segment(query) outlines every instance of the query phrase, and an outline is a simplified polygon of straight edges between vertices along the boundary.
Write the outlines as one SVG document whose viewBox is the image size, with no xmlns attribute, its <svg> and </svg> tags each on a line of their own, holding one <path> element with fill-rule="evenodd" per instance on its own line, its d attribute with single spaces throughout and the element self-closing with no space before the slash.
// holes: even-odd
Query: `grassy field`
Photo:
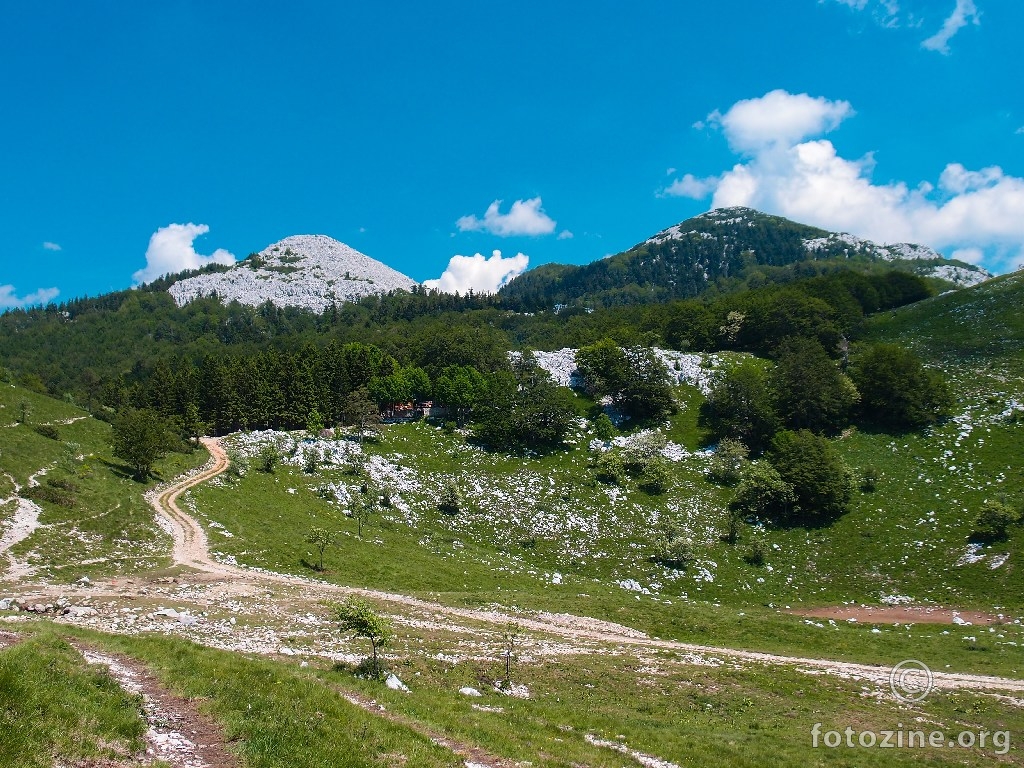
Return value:
<svg viewBox="0 0 1024 768">
<path fill-rule="evenodd" d="M 72 405 L 7 384 L 0 384 L 0 499 L 12 497 L 15 483 L 26 490 L 33 479 L 42 488 L 57 493 L 55 502 L 39 500 L 42 511 L 37 529 L 11 551 L 19 560 L 27 560 L 37 576 L 58 582 L 112 574 L 140 573 L 169 563 L 170 538 L 155 525 L 153 512 L 142 496 L 146 487 L 132 480 L 129 470 L 111 455 L 110 426 Z M 170 478 L 207 461 L 205 450 L 189 454 L 171 453 L 154 468 L 157 478 Z M 14 514 L 14 501 L 0 507 L 0 524 Z M 56 438 L 42 435 L 37 429 L 45 425 L 56 430 Z M 21 423 L 23 409 L 27 409 L 27 419 Z"/>
<path fill-rule="evenodd" d="M 492 688 L 501 665 L 483 660 L 456 662 L 444 655 L 445 643 L 426 629 L 414 633 L 421 652 L 407 655 L 392 666 L 412 688 L 410 694 L 388 690 L 380 682 L 356 677 L 348 666 L 314 663 L 303 669 L 294 660 L 272 661 L 212 650 L 173 638 L 123 637 L 37 623 L 19 626 L 28 639 L 0 653 L 0 677 L 13 685 L 0 687 L 5 732 L 6 766 L 33 766 L 103 754 L 121 756 L 137 745 L 141 731 L 138 699 L 124 695 L 107 675 L 85 666 L 66 641 L 71 640 L 133 659 L 148 667 L 168 691 L 199 704 L 200 710 L 214 719 L 245 765 L 262 768 L 330 766 L 456 766 L 463 762 L 429 740 L 432 733 L 443 733 L 455 742 L 538 767 L 616 767 L 633 762 L 603 744 L 614 744 L 682 766 L 807 765 L 983 765 L 995 759 L 1016 763 L 1019 752 L 1011 737 L 1024 727 L 1024 711 L 1001 698 L 983 694 L 934 692 L 921 704 L 904 705 L 851 679 L 809 676 L 794 669 L 727 663 L 664 652 L 642 654 L 558 655 L 515 662 L 512 680 L 528 689 L 528 698 L 510 697 Z M 955 740 L 961 732 L 1010 732 L 1006 746 L 911 749 L 814 748 L 811 734 L 816 722 L 826 731 L 939 730 Z M 357 694 L 382 705 L 392 722 L 342 700 L 341 693 Z M 473 687 L 482 695 L 473 698 L 458 692 L 461 686 Z M 61 740 L 45 741 L 54 728 L 60 728 Z"/>
<path fill-rule="evenodd" d="M 387 425 L 376 440 L 307 441 L 303 435 L 266 433 L 232 436 L 227 444 L 251 457 L 272 441 L 282 461 L 273 471 L 221 477 L 186 494 L 181 502 L 206 525 L 212 549 L 225 561 L 422 597 L 449 605 L 578 614 L 611 620 L 665 639 L 883 665 L 915 657 L 937 670 L 1024 676 L 1022 529 L 991 547 L 969 547 L 967 538 L 983 500 L 1001 494 L 1019 501 L 1024 493 L 1024 321 L 1017 310 L 1024 298 L 1023 277 L 1011 276 L 879 316 L 868 325 L 867 338 L 905 343 L 947 374 L 957 394 L 953 418 L 924 432 L 898 435 L 851 429 L 834 443 L 852 468 L 879 467 L 877 490 L 857 493 L 850 512 L 823 529 L 744 527 L 738 545 L 722 541 L 730 492 L 704 478 L 709 464 L 696 416 L 703 396 L 693 387 L 679 388 L 683 409 L 660 431 L 670 441 L 671 477 L 666 493 L 651 495 L 629 477 L 616 486 L 597 480 L 592 435 L 581 425 L 568 449 L 543 456 L 514 457 L 482 451 L 465 435 L 422 423 Z M 171 637 L 109 635 L 33 622 L 16 625 L 28 639 L 0 652 L 0 731 L 14 736 L 0 740 L 0 764 L 21 766 L 119 759 L 140 745 L 138 705 L 82 663 L 64 640 L 75 637 L 141 661 L 178 695 L 194 700 L 227 731 L 247 766 L 461 765 L 461 761 L 430 741 L 432 731 L 533 766 L 618 766 L 641 763 L 605 745 L 612 743 L 683 766 L 950 764 L 1017 763 L 1017 747 L 997 756 L 992 749 L 812 749 L 810 728 L 870 730 L 1023 731 L 1024 711 L 1010 700 L 987 694 L 934 692 L 920 705 L 903 705 L 864 681 L 664 651 L 566 648 L 540 654 L 528 643 L 515 663 L 513 679 L 531 691 L 526 700 L 506 696 L 492 687 L 504 672 L 494 652 L 453 651 L 453 635 L 424 623 L 404 623 L 387 662 L 413 690 L 405 695 L 317 658 L 269 660 L 208 649 Z M 141 491 L 109 453 L 109 427 L 70 405 L 3 385 L 0 389 L 0 499 L 34 478 L 70 480 L 74 504 L 43 503 L 42 526 L 14 550 L 41 578 L 65 584 L 83 575 L 142 573 L 167 566 L 170 541 L 155 525 Z M 801 607 L 886 604 L 938 605 L 1002 614 L 1006 621 L 992 627 L 831 621 L 793 615 Z M 667 519 L 681 524 L 696 542 L 696 559 L 686 569 L 668 568 L 652 560 L 657 529 Z M 360 495 L 363 471 L 392 503 L 375 511 L 362 530 L 348 512 Z M 340 534 L 325 553 L 325 572 L 314 571 L 319 554 L 303 538 L 316 525 Z M 342 700 L 339 690 L 374 698 L 399 719 L 391 723 Z M 157 470 L 165 478 L 206 460 L 200 453 L 170 456 Z M 457 514 L 441 512 L 436 501 L 453 482 L 466 499 Z M 754 567 L 743 558 L 755 536 L 768 548 L 764 565 Z M 40 423 L 57 426 L 59 441 L 38 433 Z M 56 727 L 65 737 L 49 747 L 43 735 Z M 463 685 L 480 689 L 479 699 L 457 693 Z M 19 424 L 22 400 L 29 404 L 28 424 Z"/>
</svg>

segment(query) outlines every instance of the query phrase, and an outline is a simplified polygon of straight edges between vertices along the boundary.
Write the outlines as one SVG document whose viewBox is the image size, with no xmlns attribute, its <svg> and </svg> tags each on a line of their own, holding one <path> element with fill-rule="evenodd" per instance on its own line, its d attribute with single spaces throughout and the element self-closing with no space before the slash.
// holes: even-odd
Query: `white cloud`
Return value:
<svg viewBox="0 0 1024 768">
<path fill-rule="evenodd" d="M 146 253 L 146 267 L 132 274 L 135 284 L 140 284 L 154 280 L 164 275 L 202 267 L 213 263 L 229 265 L 236 262 L 234 255 L 223 249 L 217 249 L 211 256 L 204 256 L 197 253 L 194 247 L 194 239 L 209 232 L 209 226 L 204 224 L 172 224 L 159 228 L 151 237 Z"/>
<path fill-rule="evenodd" d="M 846 118 L 855 114 L 849 102 L 815 98 L 805 94 L 794 95 L 778 88 L 762 97 L 738 101 L 723 115 L 717 109 L 708 116 L 707 125 L 721 128 L 732 148 L 740 153 L 756 153 L 771 145 L 793 143 L 810 136 L 828 132 L 834 129 Z"/>
<path fill-rule="evenodd" d="M 1021 257 L 1021 244 L 1024 240 L 1024 178 L 1007 175 L 997 165 L 972 171 L 957 163 L 947 163 L 935 184 L 925 181 L 913 187 L 899 180 L 877 185 L 871 178 L 875 163 L 871 154 L 855 160 L 841 157 L 829 139 L 806 139 L 795 126 L 807 126 L 815 121 L 809 119 L 785 121 L 768 119 L 760 128 L 751 120 L 744 124 L 744 136 L 757 137 L 739 145 L 758 148 L 744 151 L 744 159 L 723 173 L 713 186 L 712 207 L 749 206 L 832 230 L 845 231 L 883 243 L 910 242 L 925 244 L 950 254 L 958 251 L 996 272 L 1013 268 Z M 818 124 L 822 131 L 830 129 L 835 115 L 852 110 L 821 110 Z M 746 102 L 748 115 L 764 113 L 756 99 Z M 790 96 L 805 115 L 809 96 Z M 772 103 L 785 104 L 787 93 L 772 92 Z M 730 130 L 723 119 L 722 132 Z"/>
<path fill-rule="evenodd" d="M 40 289 L 23 297 L 17 296 L 13 285 L 0 285 L 0 310 L 7 309 L 28 307 L 48 304 L 59 295 L 59 290 L 54 287 Z"/>
<path fill-rule="evenodd" d="M 936 51 L 945 55 L 950 54 L 949 42 L 954 35 L 969 23 L 980 24 L 980 15 L 973 0 L 956 0 L 956 5 L 950 16 L 946 18 L 941 29 L 932 36 L 923 41 L 921 45 L 924 49 Z"/>
<path fill-rule="evenodd" d="M 702 199 L 712 192 L 716 187 L 719 181 L 718 177 L 698 178 L 691 174 L 686 174 L 680 179 L 676 179 L 670 185 L 659 192 L 659 196 L 684 197 L 694 199 Z"/>
<path fill-rule="evenodd" d="M 1020 135 L 1024 135 L 1024 126 L 1020 126 L 1015 132 L 1015 134 Z"/>
<path fill-rule="evenodd" d="M 556 239 L 559 240 L 566 240 L 574 238 L 574 233 L 569 230 L 562 230 L 558 235 Z"/>
<path fill-rule="evenodd" d="M 486 258 L 480 253 L 470 256 L 455 255 L 450 260 L 448 266 L 439 279 L 423 281 L 424 286 L 448 293 L 466 293 L 471 289 L 477 293 L 494 293 L 506 283 L 526 270 L 530 258 L 522 253 L 506 258 L 502 257 L 500 250 L 494 250 L 490 258 Z"/>
<path fill-rule="evenodd" d="M 46 241 L 42 243 L 42 249 L 50 251 L 61 251 L 62 247 L 58 244 L 50 241 Z"/>
<path fill-rule="evenodd" d="M 515 200 L 507 214 L 500 213 L 501 200 L 495 200 L 487 209 L 482 220 L 474 215 L 463 216 L 457 220 L 456 225 L 460 231 L 485 231 L 498 236 L 535 235 L 545 235 L 554 232 L 557 223 L 542 210 L 542 200 L 540 196 L 526 200 Z"/>
</svg>

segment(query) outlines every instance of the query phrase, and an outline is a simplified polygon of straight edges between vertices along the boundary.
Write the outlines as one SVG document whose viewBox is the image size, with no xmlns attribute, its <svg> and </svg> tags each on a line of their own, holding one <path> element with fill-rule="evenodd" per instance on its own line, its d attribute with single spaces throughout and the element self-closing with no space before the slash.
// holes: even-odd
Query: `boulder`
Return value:
<svg viewBox="0 0 1024 768">
<path fill-rule="evenodd" d="M 410 690 L 394 673 L 390 673 L 386 679 L 385 684 L 389 689 L 398 691 L 409 692 Z"/>
</svg>

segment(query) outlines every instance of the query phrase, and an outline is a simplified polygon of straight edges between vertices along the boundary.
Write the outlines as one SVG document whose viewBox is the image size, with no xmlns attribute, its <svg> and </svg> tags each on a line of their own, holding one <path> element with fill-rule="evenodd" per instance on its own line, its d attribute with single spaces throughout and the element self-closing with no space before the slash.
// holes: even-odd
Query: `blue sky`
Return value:
<svg viewBox="0 0 1024 768">
<path fill-rule="evenodd" d="M 6 242 L 0 261 L 0 307 L 120 290 L 168 269 L 242 257 L 291 234 L 326 233 L 420 280 L 442 278 L 443 287 L 492 286 L 529 263 L 586 262 L 620 251 L 714 205 L 743 204 L 886 242 L 913 240 L 1003 272 L 1024 261 L 1024 68 L 1017 49 L 1024 5 L 1016 0 L 718 0 L 714 2 L 323 2 L 71 2 L 2 0 L 5 45 L 0 50 L 0 219 Z"/>
</svg>

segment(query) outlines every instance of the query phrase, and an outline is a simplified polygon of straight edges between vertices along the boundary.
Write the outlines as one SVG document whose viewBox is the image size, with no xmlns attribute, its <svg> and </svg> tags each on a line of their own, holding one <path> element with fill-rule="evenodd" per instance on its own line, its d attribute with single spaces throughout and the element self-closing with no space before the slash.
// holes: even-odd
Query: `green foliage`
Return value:
<svg viewBox="0 0 1024 768">
<path fill-rule="evenodd" d="M 527 450 L 550 449 L 561 445 L 578 417 L 575 399 L 571 391 L 554 383 L 548 374 L 538 367 L 528 354 L 524 353 L 514 372 L 499 372 L 489 376 L 486 401 L 476 405 L 474 432 L 483 443 L 495 449 L 519 452 Z"/>
<path fill-rule="evenodd" d="M 454 480 L 448 480 L 445 485 L 438 499 L 437 506 L 438 510 L 445 514 L 454 515 L 458 514 L 465 503 L 465 500 L 461 490 L 458 485 Z"/>
<path fill-rule="evenodd" d="M 750 565 L 757 567 L 764 565 L 766 561 L 768 549 L 763 539 L 759 536 L 752 540 L 744 554 L 744 561 Z"/>
<path fill-rule="evenodd" d="M 257 471 L 272 475 L 280 461 L 280 450 L 277 445 L 270 443 L 266 443 L 261 448 L 254 461 L 254 465 Z"/>
<path fill-rule="evenodd" d="M 375 611 L 370 604 L 360 598 L 351 598 L 342 603 L 334 606 L 334 615 L 340 631 L 367 639 L 371 643 L 372 653 L 372 670 L 374 675 L 380 677 L 381 671 L 377 652 L 393 639 L 393 631 L 390 620 Z"/>
<path fill-rule="evenodd" d="M 729 438 L 723 438 L 718 444 L 712 457 L 708 473 L 708 477 L 714 482 L 728 486 L 733 486 L 739 483 L 744 470 L 748 462 L 749 450 L 742 442 Z"/>
<path fill-rule="evenodd" d="M 857 391 L 852 383 L 838 368 L 818 341 L 810 338 L 790 337 L 779 344 L 777 364 L 771 375 L 772 386 L 775 393 L 778 411 L 785 425 L 791 429 L 805 429 L 819 434 L 836 432 L 848 423 L 850 411 L 859 398 Z"/>
<path fill-rule="evenodd" d="M 599 440 L 608 441 L 614 438 L 618 432 L 608 414 L 602 411 L 591 420 L 595 435 Z"/>
<path fill-rule="evenodd" d="M 112 439 L 114 456 L 123 460 L 134 470 L 135 478 L 143 482 L 151 472 L 153 464 L 167 453 L 170 438 L 168 425 L 158 414 L 149 409 L 136 409 L 130 408 L 121 412 L 113 423 Z"/>
<path fill-rule="evenodd" d="M 917 429 L 934 423 L 948 413 L 953 401 L 946 380 L 938 371 L 925 368 L 921 360 L 912 352 L 895 344 L 876 344 L 870 346 L 853 358 L 849 373 L 861 395 L 860 412 L 866 420 L 884 426 L 899 429 Z"/>
<path fill-rule="evenodd" d="M 621 451 L 615 450 L 599 452 L 592 460 L 595 476 L 598 481 L 615 485 L 621 485 L 626 477 L 626 472 L 623 462 Z"/>
<path fill-rule="evenodd" d="M 666 523 L 658 530 L 653 543 L 654 549 L 653 560 L 667 567 L 682 570 L 686 568 L 695 559 L 694 543 L 681 526 L 671 521 Z"/>
<path fill-rule="evenodd" d="M 457 426 L 461 426 L 472 412 L 474 407 L 485 399 L 488 389 L 488 381 L 475 367 L 455 365 L 444 368 L 434 383 L 434 394 L 438 404 L 449 409 L 455 414 Z"/>
<path fill-rule="evenodd" d="M 646 463 L 638 478 L 638 487 L 649 494 L 656 495 L 662 494 L 667 491 L 671 477 L 671 473 L 666 459 L 661 456 L 656 456 Z"/>
<path fill-rule="evenodd" d="M 871 465 L 867 467 L 862 471 L 860 487 L 863 492 L 868 493 L 874 492 L 877 487 L 877 482 L 881 473 L 876 466 Z"/>
<path fill-rule="evenodd" d="M 381 423 L 380 413 L 376 404 L 372 399 L 366 387 L 360 387 L 349 394 L 345 400 L 341 414 L 342 423 L 356 428 L 361 442 L 367 430 L 376 431 Z"/>
<path fill-rule="evenodd" d="M 39 424 L 34 427 L 35 431 L 39 434 L 49 439 L 60 441 L 60 431 L 55 425 L 49 424 Z"/>
<path fill-rule="evenodd" d="M 783 482 L 791 486 L 796 497 L 796 501 L 791 514 L 781 518 L 782 523 L 798 520 L 808 524 L 818 524 L 830 521 L 846 512 L 851 498 L 854 484 L 852 473 L 838 453 L 826 439 L 807 430 L 793 431 L 786 430 L 777 434 L 773 440 L 768 453 L 768 458 L 777 471 Z"/>
<path fill-rule="evenodd" d="M 313 408 L 308 414 L 306 422 L 306 431 L 310 438 L 318 438 L 325 428 L 323 417 L 317 409 Z"/>
<path fill-rule="evenodd" d="M 304 540 L 308 543 L 317 548 L 319 555 L 317 570 L 324 571 L 324 555 L 326 548 L 335 543 L 337 537 L 336 533 L 325 528 L 317 526 L 313 526 L 307 533 Z"/>
<path fill-rule="evenodd" d="M 974 524 L 974 528 L 970 535 L 970 540 L 987 543 L 1008 539 L 1010 526 L 1021 523 L 1021 512 L 1015 508 L 1004 499 L 986 499 L 983 503 Z"/>
<path fill-rule="evenodd" d="M 620 389 L 613 396 L 614 402 L 631 420 L 639 422 L 651 422 L 677 412 L 678 408 L 672 393 L 666 366 L 650 349 L 639 347 L 631 347 L 625 350 L 626 362 L 625 378 Z"/>
<path fill-rule="evenodd" d="M 616 394 L 626 385 L 628 361 L 625 353 L 613 340 L 606 338 L 594 344 L 582 347 L 576 353 L 577 368 L 582 379 L 584 389 L 591 397 L 599 397 Z"/>
<path fill-rule="evenodd" d="M 712 441 L 733 440 L 746 445 L 757 456 L 764 450 L 779 427 L 780 421 L 775 409 L 774 399 L 769 383 L 769 376 L 763 366 L 752 360 L 743 362 L 726 371 L 711 390 L 706 401 L 701 407 L 700 422 L 709 432 Z"/>
<path fill-rule="evenodd" d="M 783 480 L 778 471 L 767 461 L 762 460 L 748 464 L 744 470 L 730 505 L 730 509 L 743 519 L 750 517 L 766 520 L 786 520 L 792 515 L 797 499 L 793 486 Z"/>
</svg>

